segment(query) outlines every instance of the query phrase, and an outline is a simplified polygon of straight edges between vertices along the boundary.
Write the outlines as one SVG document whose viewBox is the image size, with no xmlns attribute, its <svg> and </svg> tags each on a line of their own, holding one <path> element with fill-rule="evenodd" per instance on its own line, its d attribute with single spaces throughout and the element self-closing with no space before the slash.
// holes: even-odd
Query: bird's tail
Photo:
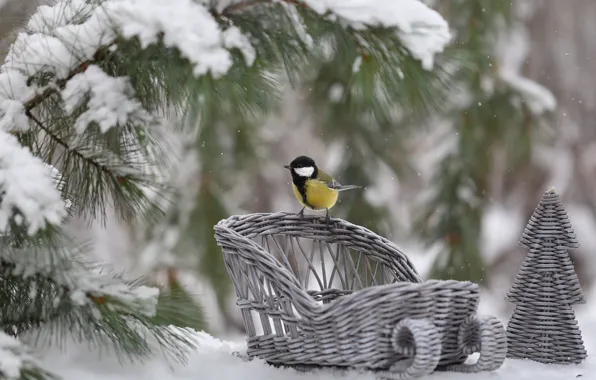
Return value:
<svg viewBox="0 0 596 380">
<path fill-rule="evenodd" d="M 362 186 L 352 185 L 342 185 L 336 188 L 336 190 L 340 192 L 343 191 L 349 190 L 362 188 Z"/>
</svg>

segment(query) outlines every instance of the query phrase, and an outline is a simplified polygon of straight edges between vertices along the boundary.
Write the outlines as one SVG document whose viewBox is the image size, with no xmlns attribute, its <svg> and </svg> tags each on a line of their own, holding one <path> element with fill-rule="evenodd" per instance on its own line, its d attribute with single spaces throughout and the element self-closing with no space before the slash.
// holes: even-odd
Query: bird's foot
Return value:
<svg viewBox="0 0 596 380">
<path fill-rule="evenodd" d="M 297 214 L 299 216 L 301 217 L 299 218 L 304 218 L 304 213 L 305 207 L 303 207 Z"/>
<path fill-rule="evenodd" d="M 326 209 L 326 215 L 325 220 L 327 225 L 329 226 L 330 224 L 330 222 L 329 209 Z"/>
</svg>

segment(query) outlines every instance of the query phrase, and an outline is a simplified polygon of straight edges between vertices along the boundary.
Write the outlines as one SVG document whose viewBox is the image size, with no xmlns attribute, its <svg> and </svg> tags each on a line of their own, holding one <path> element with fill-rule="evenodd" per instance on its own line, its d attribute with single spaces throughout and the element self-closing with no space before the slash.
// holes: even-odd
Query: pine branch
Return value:
<svg viewBox="0 0 596 380">
<path fill-rule="evenodd" d="M 84 61 L 70 71 L 65 78 L 56 80 L 55 85 L 45 88 L 43 92 L 34 96 L 30 99 L 24 102 L 24 110 L 29 114 L 35 108 L 40 105 L 58 92 L 58 90 L 63 89 L 66 84 L 74 77 L 78 74 L 82 73 L 91 65 L 102 61 L 108 58 L 110 53 L 109 49 L 107 48 L 110 44 L 106 45 L 108 46 L 100 47 L 94 55 L 93 59 Z"/>
<path fill-rule="evenodd" d="M 304 85 L 307 98 L 307 106 L 313 109 L 312 114 L 317 115 L 315 133 L 322 136 L 326 143 L 331 144 L 340 140 L 345 147 L 341 165 L 336 175 L 349 181 L 367 187 L 377 186 L 379 170 L 384 166 L 390 168 L 392 175 L 402 181 L 417 177 L 408 149 L 409 142 L 420 125 L 429 116 L 449 109 L 463 77 L 469 73 L 469 69 L 461 64 L 460 52 L 450 51 L 438 59 L 432 72 L 425 71 L 417 61 L 404 52 L 397 39 L 381 31 L 367 32 L 358 32 L 362 40 L 368 41 L 368 55 L 361 57 L 361 47 L 341 26 L 335 26 L 329 30 L 328 44 L 333 47 L 333 55 L 329 54 L 323 62 L 311 62 L 312 75 Z M 392 219 L 390 208 L 370 203 L 361 193 L 355 193 L 335 210 L 348 217 L 355 223 L 362 224 L 380 233 L 392 233 L 396 227 L 390 223 Z M 360 62 L 355 70 L 352 62 Z M 451 67 L 461 67 L 454 71 Z"/>
<path fill-rule="evenodd" d="M 317 2 L 312 3 L 308 0 L 283 0 L 279 1 L 265 0 L 253 0 L 231 4 L 220 13 L 229 17 L 236 13 L 261 5 L 283 4 L 299 8 L 303 12 L 315 13 L 319 18 L 323 19 L 335 16 L 341 19 L 346 28 L 352 35 L 359 47 L 361 52 L 365 53 L 368 49 L 368 41 L 362 39 L 362 35 L 358 31 L 363 24 L 376 31 L 396 28 L 401 42 L 401 46 L 406 48 L 408 54 L 420 60 L 423 66 L 430 70 L 433 60 L 433 54 L 441 52 L 451 37 L 446 23 L 440 15 L 422 3 L 417 1 L 399 4 L 370 4 L 370 9 L 362 8 L 362 14 L 351 20 L 349 12 L 345 12 L 342 4 L 321 4 Z M 412 21 L 407 27 L 404 23 L 385 17 L 388 12 L 400 13 L 409 11 L 415 19 L 415 14 L 420 14 L 420 20 Z M 426 34 L 425 31 L 434 31 L 434 38 L 441 38 L 444 40 L 434 49 L 431 44 L 426 44 L 426 49 L 418 49 L 421 43 L 420 36 Z M 408 34 L 416 36 L 415 41 L 409 41 Z"/>
<path fill-rule="evenodd" d="M 79 215 L 94 218 L 99 214 L 103 216 L 103 208 L 111 199 L 117 207 L 118 215 L 124 220 L 131 221 L 142 215 L 148 223 L 160 218 L 161 212 L 160 198 L 150 199 L 148 191 L 156 192 L 161 186 L 150 170 L 157 169 L 156 165 L 148 160 L 152 154 L 143 150 L 142 144 L 132 126 L 104 134 L 93 131 L 89 131 L 76 140 L 69 136 L 68 131 L 61 123 L 52 126 L 46 125 L 35 115 L 28 113 L 29 118 L 33 121 L 36 128 L 32 131 L 43 131 L 43 136 L 35 140 L 38 144 L 32 144 L 31 149 L 46 160 L 53 162 L 61 168 L 65 177 L 61 182 L 63 196 L 71 200 L 74 205 L 72 211 Z M 166 188 L 161 188 L 163 196 L 167 195 Z M 151 142 L 146 136 L 142 138 Z M 157 147 L 158 143 L 150 142 Z"/>
<path fill-rule="evenodd" d="M 40 159 L 33 157 L 29 151 L 21 146 L 16 138 L 0 129 L 0 184 L 0 233 L 17 235 L 21 233 L 32 235 L 44 229 L 49 225 L 59 225 L 66 216 L 65 204 L 57 190 L 52 177 L 51 168 L 45 165 Z M 30 180 L 36 180 L 35 186 L 31 184 Z"/>
<path fill-rule="evenodd" d="M 13 380 L 57 380 L 58 378 L 54 375 L 40 367 L 36 360 L 31 354 L 31 350 L 20 341 L 5 334 L 0 332 L 0 376 L 2 379 Z"/>
<path fill-rule="evenodd" d="M 53 95 L 56 94 L 59 89 L 63 89 L 66 84 L 74 77 L 78 74 L 83 73 L 91 65 L 100 63 L 109 59 L 111 53 L 109 46 L 119 42 L 115 39 L 99 47 L 92 59 L 83 61 L 71 70 L 66 77 L 56 80 L 53 86 L 48 86 L 40 93 L 23 102 L 24 104 L 24 110 L 28 113 L 48 99 Z M 251 7 L 261 4 L 275 4 L 270 0 L 258 0 L 232 4 L 219 13 L 212 10 L 213 16 L 220 20 L 233 14 Z M 283 0 L 290 4 L 298 4 L 298 1 Z M 125 41 L 120 40 L 120 44 Z M 159 35 L 162 37 L 163 33 Z"/>
<path fill-rule="evenodd" d="M 146 332 L 158 340 L 160 350 L 165 348 L 176 360 L 184 360 L 186 352 L 194 347 L 194 343 L 183 330 L 168 328 L 164 323 L 171 324 L 170 314 L 180 323 L 192 324 L 195 317 L 185 315 L 181 321 L 179 310 L 187 306 L 187 302 L 179 302 L 167 312 L 162 311 L 156 320 L 157 290 L 140 286 L 140 281 L 126 281 L 119 276 L 107 274 L 94 274 L 92 268 L 76 258 L 81 252 L 70 250 L 55 250 L 29 245 L 18 249 L 3 247 L 1 260 L 4 285 L 0 290 L 0 297 L 5 303 L 0 324 L 5 331 L 12 331 L 17 334 L 34 329 L 41 336 L 58 343 L 68 335 L 73 335 L 84 342 L 109 345 L 130 359 L 146 357 L 154 352 L 147 340 Z M 23 270 L 30 275 L 24 277 Z M 162 300 L 168 302 L 167 297 Z"/>
<path fill-rule="evenodd" d="M 279 1 L 269 0 L 248 0 L 250 1 L 245 1 L 231 4 L 224 8 L 220 13 L 213 11 L 214 17 L 229 17 L 235 14 L 246 10 L 249 8 L 260 5 L 275 5 L 279 3 Z M 294 5 L 298 5 L 308 9 L 308 7 L 306 4 L 298 0 L 280 0 L 284 3 Z"/>
<path fill-rule="evenodd" d="M 114 177 L 114 173 L 111 172 L 106 166 L 99 163 L 84 156 L 81 152 L 76 149 L 74 149 L 65 141 L 55 134 L 48 128 L 28 110 L 26 112 L 27 117 L 29 118 L 43 131 L 66 150 L 68 152 L 74 155 L 78 158 L 86 162 L 94 167 L 99 171 L 107 175 L 107 176 Z M 118 180 L 119 176 L 114 179 Z"/>
</svg>

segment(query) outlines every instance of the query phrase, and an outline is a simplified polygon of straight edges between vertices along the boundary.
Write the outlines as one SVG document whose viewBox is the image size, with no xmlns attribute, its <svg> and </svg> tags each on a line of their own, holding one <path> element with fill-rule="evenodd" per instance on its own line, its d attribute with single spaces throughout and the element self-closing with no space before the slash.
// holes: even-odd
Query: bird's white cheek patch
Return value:
<svg viewBox="0 0 596 380">
<path fill-rule="evenodd" d="M 310 177 L 314 172 L 314 167 L 303 167 L 301 168 L 294 168 L 295 173 L 303 177 Z"/>
</svg>

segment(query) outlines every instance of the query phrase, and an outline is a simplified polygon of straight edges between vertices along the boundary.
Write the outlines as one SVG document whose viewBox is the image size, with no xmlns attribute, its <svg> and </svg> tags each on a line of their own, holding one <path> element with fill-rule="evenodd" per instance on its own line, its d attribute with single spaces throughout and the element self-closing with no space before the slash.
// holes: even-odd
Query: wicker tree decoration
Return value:
<svg viewBox="0 0 596 380">
<path fill-rule="evenodd" d="M 575 270 L 567 249 L 580 247 L 565 210 L 556 191 L 551 189 L 544 193 L 541 201 L 531 218 L 518 244 L 529 249 L 529 253 L 523 263 L 507 296 L 507 300 L 516 304 L 514 311 L 507 328 L 508 348 L 507 358 L 529 359 L 542 363 L 555 364 L 577 364 L 583 361 L 587 355 L 572 305 L 585 302 Z"/>
</svg>

